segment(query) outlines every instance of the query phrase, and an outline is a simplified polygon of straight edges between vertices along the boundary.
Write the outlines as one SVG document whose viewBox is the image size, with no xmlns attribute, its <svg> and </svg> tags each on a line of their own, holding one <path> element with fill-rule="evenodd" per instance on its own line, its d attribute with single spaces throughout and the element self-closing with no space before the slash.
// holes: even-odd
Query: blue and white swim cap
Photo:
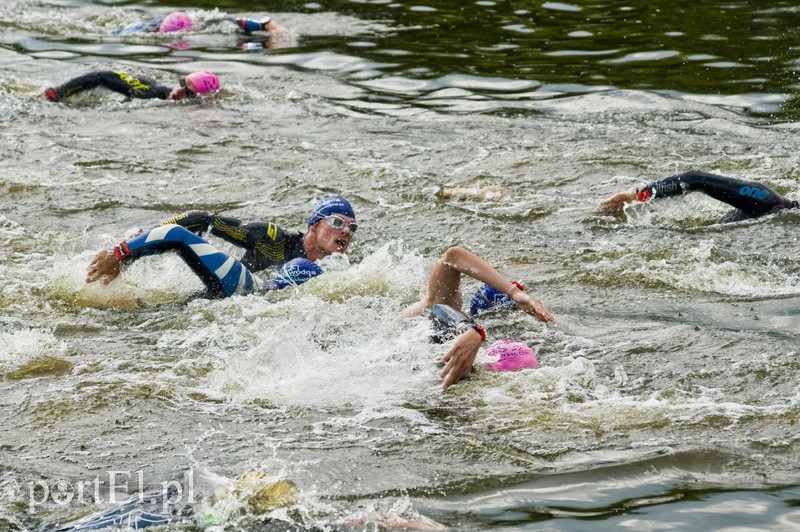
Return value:
<svg viewBox="0 0 800 532">
<path fill-rule="evenodd" d="M 309 228 L 319 221 L 331 215 L 336 214 L 344 215 L 355 219 L 355 214 L 352 207 L 348 201 L 341 196 L 330 196 L 320 199 L 315 205 L 308 221 Z"/>
<path fill-rule="evenodd" d="M 281 290 L 289 286 L 298 286 L 319 275 L 325 272 L 318 265 L 306 258 L 297 258 L 285 263 L 278 273 L 268 284 L 268 288 L 272 290 Z"/>
</svg>

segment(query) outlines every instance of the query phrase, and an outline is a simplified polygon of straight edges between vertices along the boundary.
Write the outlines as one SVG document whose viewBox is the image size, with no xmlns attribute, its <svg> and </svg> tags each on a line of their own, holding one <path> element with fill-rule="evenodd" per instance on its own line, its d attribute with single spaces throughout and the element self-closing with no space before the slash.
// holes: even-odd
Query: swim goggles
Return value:
<svg viewBox="0 0 800 532">
<path fill-rule="evenodd" d="M 351 233 L 355 233 L 358 228 L 358 222 L 346 222 L 346 220 L 341 217 L 337 215 L 330 215 L 324 218 L 328 225 L 334 229 L 342 229 L 347 225 Z"/>
<path fill-rule="evenodd" d="M 191 98 L 195 98 L 197 96 L 197 92 L 193 91 L 188 86 L 187 88 L 185 78 L 181 78 L 179 82 L 180 86 L 184 88 L 185 90 L 186 98 L 191 99 Z"/>
</svg>

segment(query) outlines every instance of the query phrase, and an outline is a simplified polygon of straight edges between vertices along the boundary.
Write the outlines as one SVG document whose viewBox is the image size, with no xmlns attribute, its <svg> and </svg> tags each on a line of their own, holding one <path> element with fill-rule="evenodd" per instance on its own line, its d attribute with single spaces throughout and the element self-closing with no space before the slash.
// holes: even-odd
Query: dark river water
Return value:
<svg viewBox="0 0 800 532">
<path fill-rule="evenodd" d="M 622 218 L 597 215 L 599 200 L 638 184 L 694 168 L 761 181 L 790 198 L 799 199 L 800 8 L 793 2 L 696 1 L 450 2 L 407 3 L 378 0 L 318 2 L 27 0 L 0 4 L 0 417 L 0 530 L 50 530 L 145 490 L 176 483 L 195 508 L 196 519 L 182 530 L 331 530 L 400 528 L 403 523 L 441 529 L 800 530 L 800 314 L 799 213 L 787 212 L 752 221 L 718 225 L 727 208 L 699 194 L 628 208 Z M 95 252 L 185 210 L 200 209 L 302 229 L 314 200 L 338 192 L 351 199 L 361 224 L 348 256 L 325 259 L 326 274 L 295 290 L 210 301 L 191 297 L 202 285 L 178 258 L 168 255 L 141 259 L 109 286 L 84 284 L 85 267 Z M 429 343 L 425 318 L 393 326 L 392 317 L 421 294 L 429 267 L 446 248 L 458 244 L 472 249 L 542 300 L 559 321 L 548 327 L 517 311 L 494 312 L 483 320 L 491 340 L 512 338 L 536 347 L 542 368 L 498 375 L 479 369 L 468 379 L 442 393 L 435 363 L 446 348 Z M 120 69 L 172 85 L 191 71 L 207 69 L 219 75 L 224 88 L 216 98 L 193 102 L 131 101 L 99 89 L 55 105 L 36 98 L 44 89 L 91 70 Z M 255 471 L 295 485 L 291 503 L 255 508 L 230 487 L 243 473 Z M 197 21 L 189 34 L 111 36 L 115 29 L 163 16 L 179 6 Z M 269 16 L 292 31 L 285 39 L 240 35 L 224 16 Z M 466 280 L 467 297 L 478 284 Z"/>
</svg>

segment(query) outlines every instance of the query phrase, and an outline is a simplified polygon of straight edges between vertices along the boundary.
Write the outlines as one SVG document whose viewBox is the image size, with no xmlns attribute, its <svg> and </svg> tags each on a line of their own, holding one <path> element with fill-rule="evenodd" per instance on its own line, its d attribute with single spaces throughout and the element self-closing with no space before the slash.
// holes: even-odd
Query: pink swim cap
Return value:
<svg viewBox="0 0 800 532">
<path fill-rule="evenodd" d="M 171 13 L 164 18 L 159 26 L 159 32 L 167 33 L 172 32 L 177 32 L 183 30 L 190 30 L 193 26 L 192 19 L 184 12 L 179 11 Z"/>
<path fill-rule="evenodd" d="M 197 93 L 200 94 L 216 91 L 220 88 L 219 77 L 208 71 L 201 71 L 189 74 L 185 78 L 186 81 L 191 81 L 194 86 Z"/>
<path fill-rule="evenodd" d="M 530 367 L 537 368 L 540 366 L 533 350 L 524 343 L 509 340 L 495 342 L 487 349 L 486 354 L 491 357 L 499 357 L 498 361 L 485 364 L 485 368 L 491 371 L 514 371 Z"/>
</svg>

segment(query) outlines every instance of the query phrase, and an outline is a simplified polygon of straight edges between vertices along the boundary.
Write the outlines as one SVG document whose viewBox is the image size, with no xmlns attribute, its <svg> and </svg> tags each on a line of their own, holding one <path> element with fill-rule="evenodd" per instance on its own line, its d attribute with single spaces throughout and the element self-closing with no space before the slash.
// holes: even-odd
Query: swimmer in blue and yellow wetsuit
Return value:
<svg viewBox="0 0 800 532">
<path fill-rule="evenodd" d="M 691 170 L 643 186 L 633 191 L 619 193 L 600 203 L 600 211 L 609 214 L 621 213 L 625 205 L 636 201 L 646 202 L 661 198 L 677 196 L 694 191 L 700 191 L 715 199 L 735 207 L 720 222 L 730 222 L 759 217 L 785 209 L 795 209 L 799 207 L 798 201 L 793 201 L 782 196 L 763 184 L 755 181 L 747 181 L 696 170 Z"/>
<path fill-rule="evenodd" d="M 358 226 L 353 208 L 347 200 L 340 196 L 329 196 L 317 202 L 308 220 L 308 230 L 305 234 L 286 230 L 271 222 L 243 222 L 235 218 L 198 211 L 189 212 L 175 217 L 108 250 L 98 253 L 88 267 L 87 284 L 100 280 L 106 285 L 120 274 L 121 266 L 126 266 L 143 256 L 175 250 L 206 286 L 206 297 L 221 298 L 254 290 L 256 283 L 253 273 L 272 267 L 285 266 L 278 277 L 267 288 L 280 288 L 301 283 L 323 272 L 312 262 L 334 253 L 344 253 L 349 247 L 352 237 Z M 240 261 L 218 250 L 200 236 L 209 229 L 211 234 L 246 250 Z"/>
<path fill-rule="evenodd" d="M 195 97 L 201 94 L 210 94 L 219 90 L 220 84 L 217 76 L 207 71 L 194 72 L 180 79 L 178 86 L 171 89 L 145 77 L 137 77 L 122 71 L 99 71 L 83 75 L 72 79 L 56 87 L 46 89 L 43 95 L 45 99 L 55 102 L 60 102 L 72 95 L 99 87 L 105 88 L 124 95 L 128 98 L 181 100 Z"/>
</svg>

